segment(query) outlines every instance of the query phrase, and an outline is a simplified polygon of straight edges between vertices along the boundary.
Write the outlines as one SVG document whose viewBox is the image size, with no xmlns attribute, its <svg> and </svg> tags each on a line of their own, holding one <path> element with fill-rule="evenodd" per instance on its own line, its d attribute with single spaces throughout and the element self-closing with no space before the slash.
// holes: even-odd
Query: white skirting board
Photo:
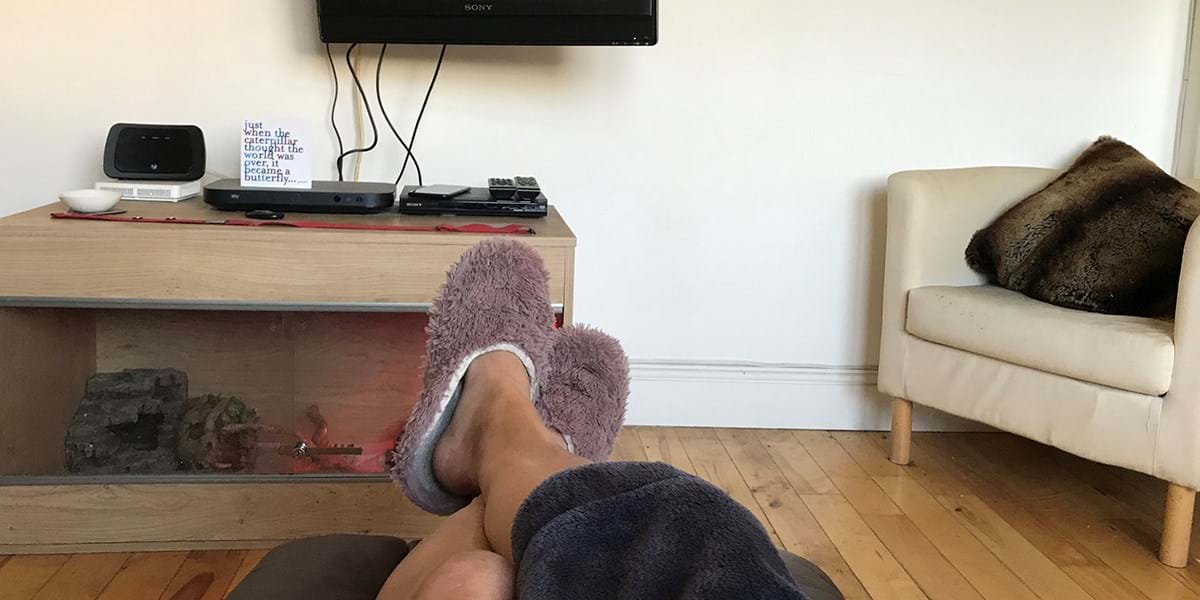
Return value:
<svg viewBox="0 0 1200 600">
<path fill-rule="evenodd" d="M 873 367 L 849 367 L 725 362 L 695 362 L 652 360 L 632 360 L 631 365 L 631 390 L 627 418 L 628 425 L 697 427 L 764 428 L 851 430 L 886 430 L 890 428 L 891 401 L 876 389 L 877 370 Z M 925 431 L 992 431 L 988 426 L 955 417 L 935 410 L 917 406 L 914 410 L 914 429 Z"/>
</svg>

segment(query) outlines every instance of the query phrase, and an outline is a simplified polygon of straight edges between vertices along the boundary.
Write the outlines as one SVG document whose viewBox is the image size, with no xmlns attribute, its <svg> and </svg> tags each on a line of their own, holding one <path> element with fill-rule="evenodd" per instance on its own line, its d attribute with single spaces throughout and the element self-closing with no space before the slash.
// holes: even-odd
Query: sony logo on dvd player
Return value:
<svg viewBox="0 0 1200 600">
<path fill-rule="evenodd" d="M 489 12 L 493 10 L 493 4 L 483 4 L 469 3 L 464 5 L 464 10 L 470 12 Z"/>
</svg>

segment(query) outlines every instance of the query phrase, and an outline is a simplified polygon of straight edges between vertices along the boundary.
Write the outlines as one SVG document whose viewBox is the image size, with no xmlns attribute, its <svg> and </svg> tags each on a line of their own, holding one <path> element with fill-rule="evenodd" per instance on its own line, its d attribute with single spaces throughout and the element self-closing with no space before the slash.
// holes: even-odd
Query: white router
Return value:
<svg viewBox="0 0 1200 600">
<path fill-rule="evenodd" d="M 202 184 L 200 180 L 185 182 L 161 181 L 104 181 L 95 183 L 95 189 L 120 192 L 124 200 L 175 202 L 188 198 L 200 195 L 202 191 Z"/>
</svg>

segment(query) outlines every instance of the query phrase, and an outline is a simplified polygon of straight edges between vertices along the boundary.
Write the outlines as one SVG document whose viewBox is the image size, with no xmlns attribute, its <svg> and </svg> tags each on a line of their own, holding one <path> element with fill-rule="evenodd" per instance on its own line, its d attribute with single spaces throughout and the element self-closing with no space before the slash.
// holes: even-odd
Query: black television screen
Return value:
<svg viewBox="0 0 1200 600">
<path fill-rule="evenodd" d="M 657 43 L 657 0 L 487 0 L 477 1 L 451 0 L 317 0 L 321 40 L 327 43 L 456 44 L 507 45 L 652 45 Z"/>
</svg>

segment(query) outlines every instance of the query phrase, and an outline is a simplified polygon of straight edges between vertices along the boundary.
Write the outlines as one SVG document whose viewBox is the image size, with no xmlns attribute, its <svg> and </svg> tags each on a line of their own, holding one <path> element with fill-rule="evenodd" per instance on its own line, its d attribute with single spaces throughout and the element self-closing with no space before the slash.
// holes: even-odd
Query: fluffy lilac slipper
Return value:
<svg viewBox="0 0 1200 600">
<path fill-rule="evenodd" d="M 397 443 L 392 476 L 417 506 L 434 514 L 449 515 L 467 505 L 470 499 L 447 492 L 438 483 L 433 472 L 434 449 L 451 420 L 461 393 L 461 381 L 472 361 L 482 354 L 499 350 L 511 352 L 519 358 L 527 370 L 531 386 L 531 400 L 538 395 L 539 381 L 544 380 L 554 323 L 548 289 L 549 275 L 540 256 L 528 245 L 509 239 L 497 238 L 482 242 L 467 251 L 450 272 L 445 285 L 430 310 L 422 392 Z"/>
<path fill-rule="evenodd" d="M 628 360 L 618 341 L 596 329 L 580 326 L 565 328 L 555 333 L 547 372 L 542 379 L 542 389 L 536 405 L 545 423 L 562 434 L 571 453 L 595 462 L 607 460 L 612 453 L 618 433 L 624 421 L 626 401 L 629 393 L 629 371 Z"/>
</svg>

